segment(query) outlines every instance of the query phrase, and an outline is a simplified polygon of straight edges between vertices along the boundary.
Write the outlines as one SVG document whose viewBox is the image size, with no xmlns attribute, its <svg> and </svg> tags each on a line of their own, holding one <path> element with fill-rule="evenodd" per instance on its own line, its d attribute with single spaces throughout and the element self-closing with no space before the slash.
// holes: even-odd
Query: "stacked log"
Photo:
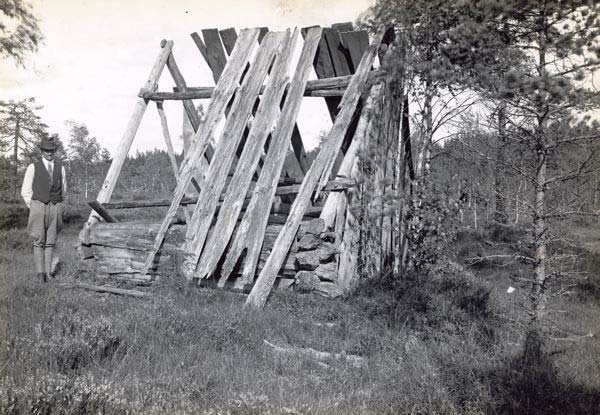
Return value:
<svg viewBox="0 0 600 415">
<path fill-rule="evenodd" d="M 150 284 L 160 280 L 182 278 L 179 268 L 182 264 L 181 249 L 185 235 L 185 224 L 176 223 L 172 225 L 167 233 L 161 249 L 157 255 L 149 275 L 140 274 L 145 260 L 159 227 L 159 223 L 128 222 L 108 223 L 100 222 L 93 229 L 90 240 L 95 259 L 98 274 L 117 280 L 143 284 Z M 299 229 L 296 240 L 280 270 L 274 288 L 287 290 L 292 289 L 298 292 L 311 292 L 330 297 L 342 295 L 337 285 L 337 266 L 338 250 L 341 237 L 324 229 L 324 223 L 322 219 L 306 217 Z M 257 276 L 262 269 L 273 247 L 275 241 L 282 227 L 280 223 L 269 222 L 265 233 L 265 237 L 257 269 Z M 234 289 L 238 277 L 235 269 L 224 288 Z M 216 286 L 219 275 L 215 275 L 212 279 L 199 281 L 201 286 Z M 243 291 L 249 291 L 253 286 L 245 286 Z M 238 267 L 241 275 L 241 261 Z"/>
</svg>

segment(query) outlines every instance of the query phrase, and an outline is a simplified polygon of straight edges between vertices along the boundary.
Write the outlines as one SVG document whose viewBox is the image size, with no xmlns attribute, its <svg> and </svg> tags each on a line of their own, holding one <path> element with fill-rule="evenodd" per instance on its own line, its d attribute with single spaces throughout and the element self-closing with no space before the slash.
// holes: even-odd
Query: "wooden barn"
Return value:
<svg viewBox="0 0 600 415">
<path fill-rule="evenodd" d="M 354 286 L 359 235 L 350 203 L 358 185 L 358 153 L 375 134 L 381 145 L 405 158 L 410 158 L 410 142 L 400 123 L 408 114 L 401 83 L 390 65 L 385 64 L 396 44 L 393 30 L 383 30 L 370 38 L 366 31 L 353 29 L 352 24 L 344 23 L 327 28 L 315 27 L 277 32 L 265 28 L 206 30 L 191 35 L 214 77 L 216 87 L 188 86 L 175 61 L 172 41 L 163 41 L 149 77 L 139 93 L 136 105 L 96 201 L 90 202 L 93 210 L 80 235 L 82 246 L 97 263 L 99 273 L 115 279 L 144 283 L 179 277 L 195 283 L 250 292 L 246 304 L 261 308 L 272 288 L 315 292 L 334 298 Z M 152 101 L 156 105 L 177 183 L 171 199 L 111 202 L 111 195 L 145 110 Z M 296 122 L 303 97 L 324 97 L 333 124 L 312 164 L 308 161 L 303 140 Z M 194 132 L 192 140 L 184 146 L 185 156 L 180 166 L 176 161 L 162 103 L 166 100 L 180 100 Z M 117 222 L 110 212 L 116 209 L 141 209 L 158 206 L 169 207 L 161 223 Z M 175 84 L 173 91 L 157 91 L 158 80 L 166 66 Z M 396 245 L 384 229 L 380 237 L 382 257 Z M 391 174 L 404 180 L 406 172 L 393 172 L 383 163 L 373 171 L 383 178 Z M 209 99 L 209 104 L 199 114 L 194 99 Z M 295 47 L 301 37 L 302 45 L 297 65 L 293 67 Z M 313 67 L 318 79 L 308 80 Z M 225 125 L 217 128 L 224 116 Z"/>
</svg>

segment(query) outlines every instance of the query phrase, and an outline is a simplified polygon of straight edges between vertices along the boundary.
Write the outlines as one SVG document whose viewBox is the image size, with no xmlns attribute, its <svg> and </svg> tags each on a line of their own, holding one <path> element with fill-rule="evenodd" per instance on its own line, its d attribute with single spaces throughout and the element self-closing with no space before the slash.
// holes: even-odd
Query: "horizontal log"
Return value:
<svg viewBox="0 0 600 415">
<path fill-rule="evenodd" d="M 120 279 L 130 279 L 133 281 L 145 280 L 149 278 L 140 274 L 147 253 L 151 248 L 159 226 L 159 223 L 137 223 L 133 222 L 105 223 L 100 222 L 94 227 L 90 236 L 90 242 L 94 253 L 97 270 L 99 274 L 108 275 L 118 275 Z M 155 275 L 172 276 L 177 274 L 181 259 L 180 253 L 185 237 L 186 225 L 172 225 L 166 235 L 161 249 L 156 258 L 151 274 Z M 265 231 L 265 236 L 258 266 L 259 271 L 265 263 L 282 226 L 278 224 L 269 224 Z M 280 276 L 292 277 L 296 274 L 295 253 L 290 253 L 280 270 Z"/>
<path fill-rule="evenodd" d="M 113 223 L 118 222 L 106 209 L 101 203 L 95 200 L 91 201 L 89 201 L 88 204 L 105 222 Z"/>
<path fill-rule="evenodd" d="M 97 292 L 114 294 L 130 296 L 139 298 L 143 298 L 151 296 L 151 294 L 137 290 L 127 289 L 122 289 L 114 287 L 106 286 L 100 286 L 88 284 L 81 283 L 71 284 L 63 284 L 65 283 L 59 285 L 68 288 L 77 288 L 89 290 Z"/>
<path fill-rule="evenodd" d="M 145 200 L 109 202 L 102 204 L 105 209 L 121 209 L 136 208 L 159 207 L 170 206 L 172 199 Z M 356 185 L 356 181 L 352 179 L 336 179 L 328 182 L 322 191 L 338 191 L 348 189 Z M 297 194 L 301 185 L 299 184 L 289 184 L 278 187 L 275 194 L 279 196 Z M 187 197 L 182 199 L 181 205 L 185 205 L 194 204 L 198 201 L 198 197 Z M 272 213 L 289 213 L 288 212 L 272 210 Z M 251 194 L 248 194 L 246 199 L 250 199 Z"/>
<path fill-rule="evenodd" d="M 344 76 L 312 80 L 308 81 L 304 92 L 304 96 L 318 97 L 343 96 L 345 89 L 348 85 L 353 75 Z M 178 89 L 174 92 L 160 91 L 150 91 L 142 89 L 138 95 L 141 98 L 157 101 L 174 100 L 207 99 L 211 97 L 215 87 L 188 87 L 183 90 Z M 382 79 L 386 73 L 384 70 L 375 70 L 370 73 L 368 82 L 375 83 Z M 263 94 L 266 87 L 264 84 L 259 93 Z M 286 90 L 290 87 L 287 85 Z"/>
</svg>

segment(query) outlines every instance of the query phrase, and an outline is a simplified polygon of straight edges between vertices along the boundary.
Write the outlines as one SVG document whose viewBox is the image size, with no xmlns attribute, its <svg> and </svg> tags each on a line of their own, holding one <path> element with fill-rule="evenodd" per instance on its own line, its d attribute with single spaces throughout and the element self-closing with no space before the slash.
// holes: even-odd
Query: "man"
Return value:
<svg viewBox="0 0 600 415">
<path fill-rule="evenodd" d="M 42 282 L 46 282 L 48 277 L 54 277 L 52 270 L 53 249 L 55 245 L 57 236 L 62 227 L 62 218 L 64 211 L 64 200 L 66 196 L 66 176 L 64 168 L 60 160 L 55 160 L 55 154 L 58 147 L 57 140 L 53 137 L 44 136 L 39 146 L 43 157 L 38 161 L 29 165 L 26 171 L 22 187 L 21 196 L 29 208 L 28 231 L 33 238 L 33 254 L 37 277 Z"/>
</svg>

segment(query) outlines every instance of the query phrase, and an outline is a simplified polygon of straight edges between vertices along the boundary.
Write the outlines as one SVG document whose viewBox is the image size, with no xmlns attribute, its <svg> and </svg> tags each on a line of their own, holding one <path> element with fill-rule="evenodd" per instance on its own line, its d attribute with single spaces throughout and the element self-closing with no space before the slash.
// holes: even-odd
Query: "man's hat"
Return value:
<svg viewBox="0 0 600 415">
<path fill-rule="evenodd" d="M 39 147 L 41 150 L 50 151 L 56 151 L 59 147 L 56 139 L 53 137 L 44 136 L 41 140 Z"/>
</svg>

